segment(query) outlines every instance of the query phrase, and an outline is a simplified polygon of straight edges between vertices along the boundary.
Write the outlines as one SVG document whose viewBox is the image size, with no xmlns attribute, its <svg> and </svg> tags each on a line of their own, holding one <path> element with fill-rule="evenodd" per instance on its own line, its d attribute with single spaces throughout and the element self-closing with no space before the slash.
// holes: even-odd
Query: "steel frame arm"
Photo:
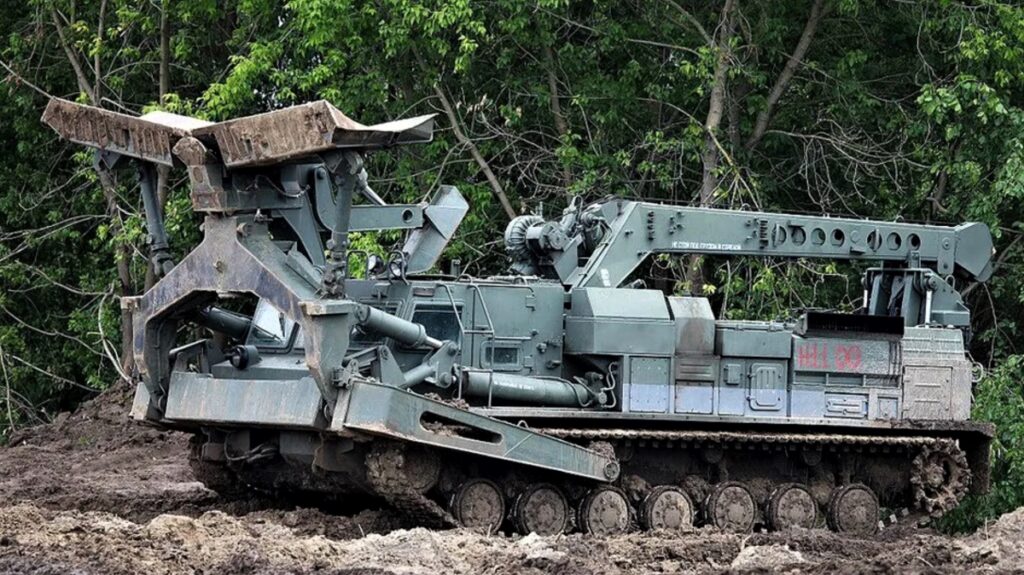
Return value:
<svg viewBox="0 0 1024 575">
<path fill-rule="evenodd" d="M 171 370 L 169 353 L 176 340 L 178 323 L 198 308 L 205 305 L 222 293 L 249 293 L 268 300 L 279 310 L 302 327 L 306 339 L 305 360 L 323 397 L 330 404 L 336 396 L 335 375 L 343 367 L 348 348 L 350 330 L 355 321 L 356 303 L 346 300 L 327 300 L 319 298 L 313 285 L 289 265 L 286 254 L 273 244 L 264 226 L 247 217 L 223 217 L 209 216 L 204 223 L 205 236 L 202 243 L 143 295 L 122 299 L 122 306 L 132 311 L 134 352 L 137 366 L 151 398 L 151 415 L 158 416 L 162 412 Z"/>
<path fill-rule="evenodd" d="M 767 256 L 822 259 L 837 259 L 911 263 L 916 261 L 944 276 L 957 272 L 984 282 L 991 274 L 992 239 L 986 226 L 976 222 L 951 227 L 826 217 L 671 206 L 627 201 L 613 201 L 591 207 L 582 216 L 604 228 L 604 232 L 584 264 L 569 276 L 567 283 L 576 287 L 618 287 L 648 255 L 664 253 Z"/>
</svg>

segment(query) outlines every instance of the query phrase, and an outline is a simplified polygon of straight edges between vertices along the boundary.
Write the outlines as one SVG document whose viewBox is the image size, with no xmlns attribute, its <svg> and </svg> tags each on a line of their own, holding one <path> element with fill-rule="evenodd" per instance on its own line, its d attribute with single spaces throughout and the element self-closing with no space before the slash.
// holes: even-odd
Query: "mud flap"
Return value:
<svg viewBox="0 0 1024 575">
<path fill-rule="evenodd" d="M 339 395 L 331 426 L 332 431 L 354 430 L 374 435 L 431 446 L 443 449 L 479 455 L 603 482 L 613 482 L 619 475 L 619 464 L 611 458 L 566 441 L 548 436 L 499 420 L 477 414 L 394 387 L 370 382 L 354 382 Z"/>
</svg>

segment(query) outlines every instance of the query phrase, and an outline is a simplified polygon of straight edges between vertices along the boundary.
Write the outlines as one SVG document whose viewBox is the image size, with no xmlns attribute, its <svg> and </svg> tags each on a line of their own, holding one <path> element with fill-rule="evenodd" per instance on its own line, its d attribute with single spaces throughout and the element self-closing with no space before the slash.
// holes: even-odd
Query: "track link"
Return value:
<svg viewBox="0 0 1024 575">
<path fill-rule="evenodd" d="M 674 430 L 593 429 L 552 428 L 541 428 L 534 431 L 564 439 L 575 440 L 635 440 L 735 444 L 808 445 L 825 445 L 900 446 L 919 447 L 946 442 L 955 443 L 951 439 L 923 436 L 877 436 L 830 434 L 788 433 L 755 433 L 720 431 Z"/>
<path fill-rule="evenodd" d="M 730 446 L 746 448 L 780 449 L 793 448 L 810 450 L 868 452 L 879 448 L 888 449 L 892 448 L 907 449 L 913 458 L 910 481 L 916 505 L 933 517 L 938 517 L 955 508 L 966 494 L 971 480 L 971 472 L 964 452 L 955 440 L 949 438 L 917 435 L 879 436 L 839 434 L 787 433 L 764 432 L 756 433 L 724 431 L 604 429 L 543 428 L 536 431 L 567 440 L 581 442 L 638 442 L 669 447 L 676 444 L 706 447 L 723 447 Z"/>
</svg>

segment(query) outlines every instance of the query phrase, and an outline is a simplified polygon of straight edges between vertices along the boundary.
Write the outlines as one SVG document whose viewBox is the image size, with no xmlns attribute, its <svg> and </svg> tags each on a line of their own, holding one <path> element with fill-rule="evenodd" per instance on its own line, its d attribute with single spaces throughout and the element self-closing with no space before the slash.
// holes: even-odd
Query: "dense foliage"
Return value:
<svg viewBox="0 0 1024 575">
<path fill-rule="evenodd" d="M 159 108 L 218 120 L 324 97 L 364 123 L 435 111 L 442 129 L 434 143 L 371 160 L 374 188 L 393 201 L 424 198 L 441 182 L 457 184 L 473 207 L 450 253 L 478 275 L 502 269 L 499 236 L 509 216 L 526 211 L 555 213 L 576 193 L 593 199 L 607 194 L 699 204 L 939 222 L 984 221 L 997 233 L 997 275 L 988 285 L 963 285 L 975 315 L 973 356 L 996 374 L 978 390 L 978 414 L 1002 423 L 997 491 L 966 523 L 1019 503 L 1024 494 L 1019 427 L 1021 364 L 1017 358 L 1024 305 L 1024 8 L 1001 2 L 838 0 L 764 1 L 606 0 L 165 0 L 141 3 L 122 0 L 0 0 L 0 352 L 0 417 L 8 428 L 62 411 L 132 367 L 119 339 L 124 327 L 116 297 L 140 292 L 148 282 L 143 229 L 133 177 L 92 170 L 90 154 L 61 142 L 37 121 L 48 93 L 134 113 Z M 665 260 L 651 268 L 660 288 L 707 293 L 726 317 L 780 317 L 809 306 L 853 307 L 861 290 L 850 267 L 826 262 Z M 175 249 L 182 252 L 197 234 L 180 173 L 161 173 L 161 189 Z M 361 246 L 387 240 L 363 235 Z"/>
<path fill-rule="evenodd" d="M 1024 506 L 1024 388 L 1021 384 L 1024 379 L 1024 358 L 1016 356 L 1007 360 L 978 385 L 976 392 L 975 417 L 996 423 L 997 433 L 993 447 L 992 490 L 983 496 L 970 496 L 965 504 L 942 519 L 943 526 L 951 530 L 964 531 L 976 528 L 984 522 L 1009 510 Z"/>
</svg>

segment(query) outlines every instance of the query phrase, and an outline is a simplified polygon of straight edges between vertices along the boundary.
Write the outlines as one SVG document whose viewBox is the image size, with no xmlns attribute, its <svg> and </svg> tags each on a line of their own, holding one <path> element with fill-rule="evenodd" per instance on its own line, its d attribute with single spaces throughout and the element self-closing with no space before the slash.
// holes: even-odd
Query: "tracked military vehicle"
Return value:
<svg viewBox="0 0 1024 575">
<path fill-rule="evenodd" d="M 132 416 L 141 422 L 193 434 L 192 465 L 198 477 L 217 492 L 319 493 L 345 501 L 375 496 L 427 525 L 552 534 L 575 529 L 604 535 L 635 528 L 684 530 L 697 523 L 734 531 L 824 526 L 842 532 L 871 533 L 883 510 L 913 509 L 935 517 L 955 507 L 969 490 L 987 490 L 990 425 L 970 421 L 974 371 L 964 348 L 971 318 L 956 288 L 991 275 L 992 240 L 986 226 L 971 222 L 954 227 L 663 205 L 616 198 L 571 204 L 557 220 L 526 214 L 508 223 L 504 237 L 510 264 L 508 275 L 478 279 L 460 274 L 429 275 L 469 207 L 455 187 L 443 187 L 421 204 L 390 205 L 372 190 L 362 161 L 367 153 L 431 140 L 434 119 L 428 116 L 366 127 L 322 101 L 216 124 L 162 113 L 133 117 L 53 99 L 42 118 L 64 138 L 95 148 L 106 170 L 134 163 L 146 212 L 151 260 L 160 280 L 144 294 L 121 302 L 132 313 L 138 381 Z M 642 263 L 653 254 L 696 254 L 871 261 L 863 277 L 863 306 L 854 313 L 808 311 L 795 322 L 715 320 L 707 298 L 670 296 L 631 280 Z M 155 196 L 155 166 L 184 167 L 190 180 L 193 210 L 202 215 L 203 241 L 179 262 L 173 262 Z M 402 230 L 405 239 L 385 258 L 349 250 L 350 232 Z M 349 263 L 366 261 L 357 280 Z"/>
</svg>

